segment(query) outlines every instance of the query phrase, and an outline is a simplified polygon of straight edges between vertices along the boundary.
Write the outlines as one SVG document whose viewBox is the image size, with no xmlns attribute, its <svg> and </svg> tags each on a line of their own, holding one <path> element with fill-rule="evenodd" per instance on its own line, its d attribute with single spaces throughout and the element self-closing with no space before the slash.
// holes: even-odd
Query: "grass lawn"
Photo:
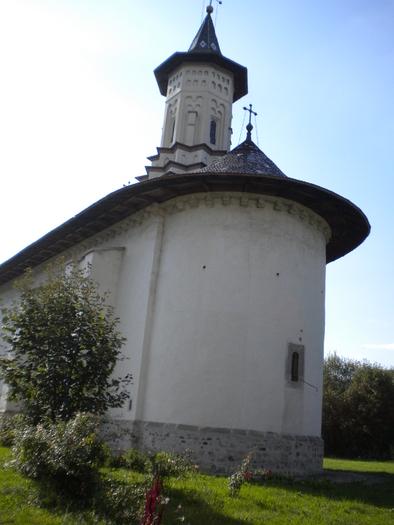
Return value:
<svg viewBox="0 0 394 525">
<path fill-rule="evenodd" d="M 381 473 L 386 473 L 394 475 L 394 461 L 390 462 L 365 461 L 359 460 L 351 460 L 339 459 L 325 458 L 323 462 L 323 468 L 329 470 L 351 471 L 355 472 L 374 473 L 378 474 Z"/>
<path fill-rule="evenodd" d="M 379 483 L 333 483 L 326 479 L 298 481 L 273 479 L 267 482 L 249 482 L 243 486 L 238 499 L 231 499 L 228 495 L 226 478 L 198 474 L 190 478 L 165 480 L 164 495 L 170 498 L 164 514 L 163 525 L 189 524 L 198 525 L 294 524 L 371 525 L 394 524 L 394 463 L 325 459 L 324 468 L 331 471 L 338 471 L 379 474 Z M 66 525 L 105 524 L 109 525 L 115 523 L 90 510 L 83 511 L 51 505 L 46 508 L 39 502 L 37 485 L 25 479 L 15 471 L 3 468 L 4 461 L 9 457 L 9 449 L 0 447 L 0 524 L 27 525 L 39 524 L 48 525 L 62 524 Z M 130 484 L 141 476 L 129 471 L 103 469 L 104 475 L 118 478 Z"/>
</svg>

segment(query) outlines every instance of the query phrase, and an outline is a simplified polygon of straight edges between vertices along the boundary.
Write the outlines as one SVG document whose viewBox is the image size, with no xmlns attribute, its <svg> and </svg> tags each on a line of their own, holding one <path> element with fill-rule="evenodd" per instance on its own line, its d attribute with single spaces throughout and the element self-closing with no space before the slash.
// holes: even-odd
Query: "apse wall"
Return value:
<svg viewBox="0 0 394 525">
<path fill-rule="evenodd" d="M 219 194 L 208 199 L 206 195 L 194 196 L 195 206 L 165 216 L 148 352 L 144 392 L 139 394 L 138 404 L 142 407 L 138 419 L 153 422 L 242 429 L 298 435 L 320 436 L 324 324 L 325 256 L 327 224 L 309 210 L 297 208 L 293 202 L 240 194 Z M 302 378 L 308 383 L 292 381 L 289 371 L 289 354 L 294 348 L 300 349 L 303 361 Z"/>
</svg>

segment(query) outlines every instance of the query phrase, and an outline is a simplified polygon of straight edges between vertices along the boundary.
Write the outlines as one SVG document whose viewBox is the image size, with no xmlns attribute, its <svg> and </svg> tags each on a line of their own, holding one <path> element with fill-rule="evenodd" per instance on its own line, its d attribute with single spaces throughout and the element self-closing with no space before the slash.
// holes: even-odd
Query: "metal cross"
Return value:
<svg viewBox="0 0 394 525">
<path fill-rule="evenodd" d="M 253 113 L 256 117 L 257 115 L 257 113 L 253 111 L 252 110 L 252 104 L 251 104 L 249 105 L 250 109 L 249 109 L 245 107 L 243 108 L 244 110 L 249 112 L 250 113 L 249 118 L 249 124 L 251 124 L 251 118 Z"/>
</svg>

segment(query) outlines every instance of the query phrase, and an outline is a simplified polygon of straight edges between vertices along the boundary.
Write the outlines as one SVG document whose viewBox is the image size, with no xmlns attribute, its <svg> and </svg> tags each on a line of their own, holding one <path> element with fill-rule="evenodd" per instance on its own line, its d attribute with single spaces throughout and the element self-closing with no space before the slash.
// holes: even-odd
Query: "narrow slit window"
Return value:
<svg viewBox="0 0 394 525">
<path fill-rule="evenodd" d="M 174 119 L 172 126 L 171 140 L 171 144 L 174 140 L 175 126 L 175 121 Z"/>
<path fill-rule="evenodd" d="M 212 120 L 211 119 L 210 132 L 210 143 L 215 145 L 216 143 L 216 121 Z"/>
<path fill-rule="evenodd" d="M 291 369 L 291 380 L 297 382 L 298 382 L 299 376 L 299 356 L 298 352 L 293 352 L 292 356 Z"/>
</svg>

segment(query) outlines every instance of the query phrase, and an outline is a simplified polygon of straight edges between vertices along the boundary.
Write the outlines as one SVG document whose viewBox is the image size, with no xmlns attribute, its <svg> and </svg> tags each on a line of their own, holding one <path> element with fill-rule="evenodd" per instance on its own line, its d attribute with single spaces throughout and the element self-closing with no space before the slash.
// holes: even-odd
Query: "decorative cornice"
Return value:
<svg viewBox="0 0 394 525">
<path fill-rule="evenodd" d="M 267 196 L 263 198 L 257 194 L 246 192 L 211 192 L 205 193 L 188 195 L 171 199 L 162 204 L 154 203 L 144 209 L 121 221 L 113 226 L 66 250 L 53 258 L 46 260 L 44 266 L 62 254 L 66 259 L 76 258 L 78 259 L 97 249 L 105 243 L 116 240 L 119 236 L 153 218 L 169 216 L 202 206 L 209 208 L 221 206 L 225 207 L 237 205 L 243 208 L 256 208 L 265 211 L 270 208 L 277 212 L 287 213 L 315 228 L 324 235 L 327 244 L 331 237 L 331 229 L 327 222 L 314 212 L 303 206 L 297 204 L 290 200 Z M 122 249 L 115 241 L 114 245 L 110 244 L 106 249 Z M 38 275 L 44 265 L 40 264 L 35 269 L 33 276 Z M 4 291 L 13 285 L 10 280 L 3 288 Z"/>
<path fill-rule="evenodd" d="M 118 236 L 134 228 L 139 226 L 144 222 L 158 216 L 163 217 L 169 216 L 202 206 L 209 208 L 221 206 L 226 207 L 232 205 L 238 205 L 244 208 L 253 207 L 265 211 L 270 207 L 274 210 L 289 214 L 300 220 L 305 222 L 314 227 L 323 234 L 327 244 L 331 237 L 331 230 L 327 222 L 315 213 L 307 208 L 296 204 L 292 201 L 285 199 L 278 199 L 270 197 L 263 199 L 257 194 L 250 193 L 228 192 L 209 192 L 211 193 L 194 194 L 175 198 L 168 201 L 161 205 L 156 203 L 149 206 L 143 210 L 120 222 L 114 227 L 97 235 L 82 243 L 77 248 L 79 253 L 89 251 Z"/>
</svg>

